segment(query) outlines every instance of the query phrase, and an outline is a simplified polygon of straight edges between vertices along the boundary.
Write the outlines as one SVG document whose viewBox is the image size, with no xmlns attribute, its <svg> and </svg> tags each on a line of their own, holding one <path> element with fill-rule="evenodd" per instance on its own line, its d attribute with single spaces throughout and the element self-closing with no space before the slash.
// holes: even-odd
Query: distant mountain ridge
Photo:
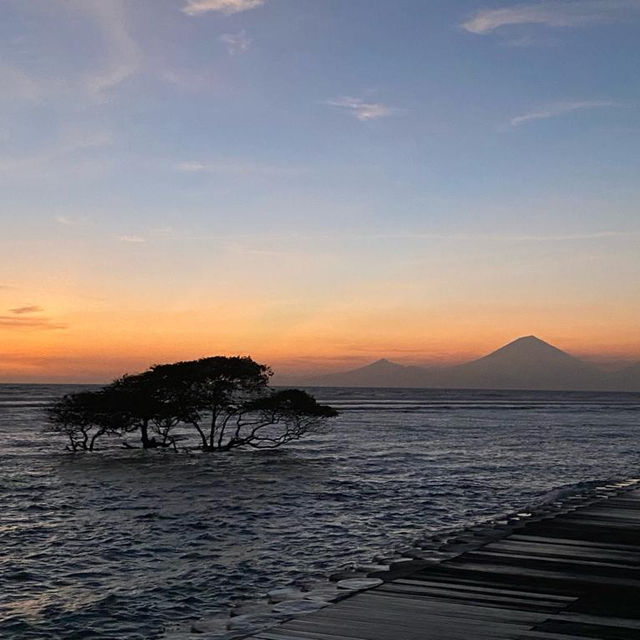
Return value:
<svg viewBox="0 0 640 640">
<path fill-rule="evenodd" d="M 306 378 L 300 383 L 311 386 L 356 387 L 395 387 L 544 390 L 636 391 L 640 391 L 640 363 L 616 372 L 606 372 L 595 366 L 579 359 L 534 336 L 526 336 L 517 339 L 485 356 L 467 363 L 448 367 L 431 367 L 407 366 L 382 359 L 363 367 L 348 371 Z"/>
</svg>

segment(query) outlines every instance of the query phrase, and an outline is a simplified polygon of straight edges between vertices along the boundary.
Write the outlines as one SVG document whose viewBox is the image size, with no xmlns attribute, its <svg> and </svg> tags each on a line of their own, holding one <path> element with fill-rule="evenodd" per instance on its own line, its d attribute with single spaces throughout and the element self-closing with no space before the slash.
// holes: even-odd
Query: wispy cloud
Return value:
<svg viewBox="0 0 640 640">
<path fill-rule="evenodd" d="M 166 226 L 157 227 L 151 230 L 152 234 L 160 238 L 170 238 L 175 236 L 175 230 L 170 225 L 164 225 Z"/>
<path fill-rule="evenodd" d="M 55 322 L 51 319 L 46 317 L 37 317 L 29 316 L 25 317 L 13 315 L 0 315 L 0 329 L 13 330 L 62 330 L 67 328 L 67 325 Z"/>
<path fill-rule="evenodd" d="M 105 68 L 89 77 L 87 83 L 89 91 L 94 94 L 101 94 L 115 87 L 136 73 L 141 65 L 141 55 L 137 45 L 131 35 L 128 27 L 125 3 L 121 0 L 111 0 L 107 3 L 103 0 L 81 0 L 81 2 L 76 1 L 76 6 L 88 13 L 91 17 L 100 27 L 103 33 L 106 46 L 106 63 Z"/>
<path fill-rule="evenodd" d="M 87 219 L 83 217 L 72 217 L 60 215 L 54 217 L 55 222 L 63 226 L 79 226 L 87 223 Z"/>
<path fill-rule="evenodd" d="M 214 165 L 204 163 L 196 161 L 188 161 L 184 162 L 181 162 L 176 165 L 176 169 L 183 172 L 195 173 L 202 172 L 209 172 L 213 170 Z M 216 169 L 217 171 L 217 164 Z"/>
<path fill-rule="evenodd" d="M 182 11 L 189 16 L 197 16 L 211 11 L 220 12 L 227 14 L 232 14 L 256 8 L 262 6 L 266 0 L 187 0 L 187 4 L 183 7 Z"/>
<path fill-rule="evenodd" d="M 190 173 L 215 174 L 258 175 L 277 177 L 288 177 L 298 175 L 303 171 L 299 168 L 295 168 L 267 165 L 262 165 L 248 162 L 233 160 L 223 160 L 208 162 L 192 161 L 180 162 L 174 166 L 179 172 Z"/>
<path fill-rule="evenodd" d="M 228 33 L 223 34 L 220 38 L 220 40 L 225 46 L 229 54 L 233 56 L 246 52 L 249 48 L 252 42 L 252 41 L 247 35 L 245 29 L 236 34 Z"/>
<path fill-rule="evenodd" d="M 136 235 L 123 235 L 118 237 L 120 241 L 125 243 L 142 244 L 147 242 L 146 238 Z"/>
<path fill-rule="evenodd" d="M 546 35 L 543 36 L 536 32 L 537 33 L 529 33 L 525 34 L 521 33 L 504 37 L 501 44 L 508 47 L 518 48 L 541 47 L 556 47 L 560 45 L 562 41 L 558 37 Z"/>
<path fill-rule="evenodd" d="M 66 0 L 67 9 L 76 11 L 98 28 L 98 36 L 95 40 L 99 56 L 96 68 L 75 78 L 62 73 L 55 77 L 48 75 L 31 75 L 27 72 L 5 63 L 0 63 L 0 86 L 4 89 L 0 93 L 0 101 L 30 101 L 72 98 L 76 101 L 103 99 L 106 93 L 136 73 L 142 67 L 142 54 L 130 32 L 125 0 Z"/>
<path fill-rule="evenodd" d="M 135 245 L 141 245 L 156 241 L 157 240 L 164 241 L 175 238 L 176 234 L 173 228 L 169 226 L 162 226 L 143 230 L 143 234 L 136 234 L 134 233 L 119 235 L 115 237 L 120 243 Z"/>
<path fill-rule="evenodd" d="M 28 305 L 26 306 L 18 307 L 10 309 L 10 312 L 17 315 L 37 313 L 43 311 L 42 307 L 35 305 Z"/>
<path fill-rule="evenodd" d="M 530 24 L 537 24 L 552 27 L 583 27 L 595 24 L 625 20 L 640 13 L 640 0 L 556 0 L 548 1 L 516 5 L 495 9 L 487 9 L 478 11 L 461 25 L 463 29 L 475 34 L 488 34 L 499 28 L 517 25 Z"/>
<path fill-rule="evenodd" d="M 348 97 L 343 97 L 326 101 L 327 105 L 345 110 L 360 121 L 368 121 L 390 116 L 400 112 L 402 110 L 380 103 L 366 102 L 360 98 Z"/>
<path fill-rule="evenodd" d="M 246 256 L 270 257 L 279 258 L 295 255 L 297 255 L 297 252 L 286 249 L 270 249 L 260 247 L 256 248 L 244 242 L 227 242 L 222 245 L 225 249 L 231 253 Z"/>
<path fill-rule="evenodd" d="M 511 127 L 517 127 L 532 121 L 560 116 L 568 113 L 587 109 L 612 107 L 617 105 L 613 101 L 603 100 L 595 100 L 593 101 L 568 101 L 555 103 L 541 107 L 521 115 L 511 118 L 510 123 Z"/>
</svg>

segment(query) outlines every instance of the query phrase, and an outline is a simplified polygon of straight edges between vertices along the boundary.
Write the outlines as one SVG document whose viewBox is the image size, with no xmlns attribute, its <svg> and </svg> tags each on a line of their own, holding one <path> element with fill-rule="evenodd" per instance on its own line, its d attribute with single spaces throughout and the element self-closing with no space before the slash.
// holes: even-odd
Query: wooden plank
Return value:
<svg viewBox="0 0 640 640">
<path fill-rule="evenodd" d="M 482 626 L 470 621 L 448 618 L 439 622 L 434 619 L 408 620 L 391 620 L 387 622 L 372 622 L 356 620 L 329 622 L 313 620 L 303 621 L 293 621 L 284 625 L 288 631 L 308 631 L 311 638 L 315 638 L 315 633 L 319 632 L 326 635 L 332 635 L 353 640 L 441 640 L 445 638 L 449 640 L 494 640 L 511 638 L 514 634 L 526 630 L 521 625 L 494 623 Z"/>
<path fill-rule="evenodd" d="M 453 582 L 464 585 L 495 588 L 508 590 L 513 589 L 535 592 L 545 595 L 553 594 L 560 597 L 575 598 L 576 594 L 575 589 L 572 584 L 558 580 L 552 581 L 545 579 L 534 580 L 529 576 L 524 575 L 520 577 L 516 574 L 494 573 L 487 573 L 470 569 L 463 569 L 458 566 L 447 565 L 434 567 L 427 571 L 414 573 L 411 578 L 436 582 L 449 583 Z"/>
<path fill-rule="evenodd" d="M 522 553 L 528 555 L 544 555 L 549 557 L 570 558 L 588 557 L 599 560 L 604 559 L 621 561 L 626 565 L 640 565 L 640 552 L 620 551 L 576 545 L 569 546 L 546 543 L 526 542 L 504 538 L 506 539 L 483 546 L 482 551 L 514 553 Z"/>
<path fill-rule="evenodd" d="M 618 626 L 613 626 L 607 625 L 605 620 L 602 624 L 587 624 L 550 619 L 541 625 L 538 630 L 552 633 L 571 634 L 581 636 L 587 638 L 601 640 L 638 640 L 638 631 L 634 629 L 628 629 Z"/>
<path fill-rule="evenodd" d="M 497 540 L 494 536 L 481 547 L 435 565 L 415 566 L 405 574 L 389 580 L 380 586 L 308 615 L 293 619 L 276 628 L 255 635 L 254 640 L 592 640 L 640 640 L 640 490 L 635 489 L 551 518 L 527 522 L 524 527 Z"/>
<path fill-rule="evenodd" d="M 640 580 L 599 575 L 587 572 L 581 573 L 573 571 L 555 571 L 548 569 L 541 569 L 507 564 L 474 562 L 461 560 L 457 567 L 464 569 L 506 576 L 518 576 L 530 578 L 536 578 L 569 582 L 599 584 L 604 583 L 614 586 L 624 586 L 636 589 L 640 588 Z"/>
<path fill-rule="evenodd" d="M 640 547 L 636 544 L 624 545 L 626 544 L 616 544 L 602 543 L 563 538 L 528 535 L 515 533 L 503 539 L 504 540 L 531 542 L 546 542 L 558 545 L 574 546 L 597 549 L 623 551 L 637 552 Z"/>
<path fill-rule="evenodd" d="M 520 590 L 515 588 L 511 589 L 504 589 L 493 587 L 483 583 L 481 587 L 467 584 L 460 582 L 444 582 L 430 581 L 422 577 L 419 579 L 402 579 L 394 580 L 393 583 L 386 583 L 380 586 L 381 590 L 389 584 L 430 585 L 441 587 L 443 585 L 449 589 L 455 589 L 471 593 L 477 592 L 482 593 L 494 593 L 498 595 L 506 595 L 511 594 L 533 599 L 546 599 L 564 604 L 574 601 L 576 597 L 551 594 L 544 594 Z"/>
<path fill-rule="evenodd" d="M 440 599 L 421 597 L 400 597 L 389 594 L 374 596 L 363 594 L 344 601 L 335 606 L 327 608 L 310 615 L 316 618 L 341 616 L 346 612 L 350 615 L 357 615 L 357 611 L 363 611 L 366 618 L 371 619 L 390 614 L 398 613 L 402 615 L 409 613 L 417 615 L 440 616 L 449 616 L 458 612 L 467 619 L 481 620 L 528 621 L 532 623 L 538 620 L 545 619 L 546 615 L 534 612 L 496 607 L 487 607 L 474 603 L 448 602 Z"/>
<path fill-rule="evenodd" d="M 284 633 L 281 630 L 277 629 L 262 632 L 256 636 L 251 636 L 257 640 L 305 640 L 309 639 L 320 640 L 343 640 L 345 636 L 321 633 L 317 630 L 311 631 L 292 631 Z"/>
<path fill-rule="evenodd" d="M 609 626 L 615 625 L 627 629 L 635 629 L 640 631 L 640 619 L 622 618 L 611 616 L 606 617 L 586 614 L 564 612 L 561 614 L 556 615 L 552 618 L 555 620 L 570 622 L 577 622 L 587 624 L 602 624 L 604 621 Z M 637 635 L 640 637 L 640 633 Z"/>
<path fill-rule="evenodd" d="M 394 585 L 383 589 L 382 587 L 377 591 L 381 593 L 394 593 L 402 597 L 409 597 L 414 596 L 435 598 L 455 602 L 467 602 L 472 601 L 483 606 L 525 610 L 530 611 L 551 613 L 557 611 L 565 603 L 538 599 L 534 600 L 513 596 L 501 596 L 490 593 L 472 593 L 447 589 L 438 589 L 430 587 L 419 587 L 403 585 Z"/>
<path fill-rule="evenodd" d="M 640 566 L 635 567 L 626 563 L 616 563 L 592 556 L 588 559 L 580 558 L 560 558 L 532 552 L 528 554 L 503 551 L 495 551 L 482 549 L 469 554 L 469 559 L 474 560 L 486 558 L 495 563 L 502 563 L 517 564 L 524 567 L 534 566 L 549 567 L 555 567 L 559 572 L 566 569 L 579 570 L 585 569 L 592 570 L 600 575 L 624 575 L 632 578 L 636 576 L 640 577 Z"/>
<path fill-rule="evenodd" d="M 518 634 L 511 639 L 514 640 L 585 640 L 585 636 L 581 635 L 580 636 L 545 632 L 534 630 L 530 630 Z"/>
</svg>

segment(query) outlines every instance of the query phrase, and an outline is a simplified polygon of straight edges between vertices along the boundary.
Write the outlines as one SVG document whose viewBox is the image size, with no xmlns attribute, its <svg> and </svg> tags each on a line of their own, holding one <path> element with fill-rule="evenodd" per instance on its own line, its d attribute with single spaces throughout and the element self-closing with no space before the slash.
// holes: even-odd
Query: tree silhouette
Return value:
<svg viewBox="0 0 640 640">
<path fill-rule="evenodd" d="M 113 394 L 107 388 L 99 391 L 85 391 L 66 395 L 61 399 L 55 402 L 47 408 L 47 413 L 49 425 L 46 431 L 66 435 L 68 439 L 67 449 L 71 451 L 93 451 L 98 438 L 107 433 L 116 433 L 120 431 L 121 421 L 119 415 L 114 410 Z"/>
<path fill-rule="evenodd" d="M 68 450 L 93 451 L 98 437 L 107 434 L 125 435 L 138 432 L 143 449 L 176 446 L 175 428 L 180 425 L 191 426 L 198 435 L 201 449 L 208 452 L 225 451 L 240 447 L 260 449 L 276 448 L 311 433 L 323 431 L 328 419 L 338 414 L 332 407 L 319 404 L 305 391 L 295 389 L 275 391 L 269 388 L 270 369 L 246 357 L 227 357 L 217 356 L 199 360 L 157 365 L 140 374 L 123 376 L 99 391 L 87 391 L 66 395 L 48 408 L 49 430 L 66 435 L 69 439 Z"/>
<path fill-rule="evenodd" d="M 242 409 L 247 402 L 263 396 L 269 393 L 268 384 L 272 372 L 267 366 L 259 364 L 248 357 L 226 357 L 219 356 L 165 365 L 157 365 L 151 368 L 151 375 L 156 385 L 162 389 L 161 393 L 174 405 L 173 410 L 181 422 L 188 423 L 195 428 L 200 438 L 202 449 L 211 451 L 222 448 L 229 423 Z"/>
</svg>

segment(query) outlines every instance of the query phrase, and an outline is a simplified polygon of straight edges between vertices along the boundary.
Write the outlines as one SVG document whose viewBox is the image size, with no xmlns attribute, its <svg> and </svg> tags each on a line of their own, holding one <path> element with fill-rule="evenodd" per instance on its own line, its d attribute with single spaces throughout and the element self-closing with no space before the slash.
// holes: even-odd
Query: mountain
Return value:
<svg viewBox="0 0 640 640">
<path fill-rule="evenodd" d="M 366 366 L 357 369 L 339 373 L 322 375 L 304 382 L 313 386 L 369 387 L 422 387 L 426 369 L 419 367 L 401 365 L 385 359 L 380 359 Z"/>
<path fill-rule="evenodd" d="M 607 387 L 604 373 L 596 367 L 584 362 L 533 336 L 520 338 L 477 360 L 452 368 L 449 372 L 451 383 L 466 388 L 479 388 L 547 390 L 582 390 L 603 389 Z"/>
<path fill-rule="evenodd" d="M 640 390 L 640 363 L 623 371 L 609 374 L 592 365 L 572 356 L 534 336 L 527 336 L 518 339 L 477 360 L 451 367 L 427 368 L 402 365 L 383 359 L 361 368 L 345 372 L 325 375 L 302 381 L 309 386 L 456 388 L 542 390 Z"/>
<path fill-rule="evenodd" d="M 612 389 L 624 391 L 636 391 L 640 390 L 640 363 L 636 363 L 636 364 L 616 372 L 610 373 L 611 387 Z"/>
</svg>

